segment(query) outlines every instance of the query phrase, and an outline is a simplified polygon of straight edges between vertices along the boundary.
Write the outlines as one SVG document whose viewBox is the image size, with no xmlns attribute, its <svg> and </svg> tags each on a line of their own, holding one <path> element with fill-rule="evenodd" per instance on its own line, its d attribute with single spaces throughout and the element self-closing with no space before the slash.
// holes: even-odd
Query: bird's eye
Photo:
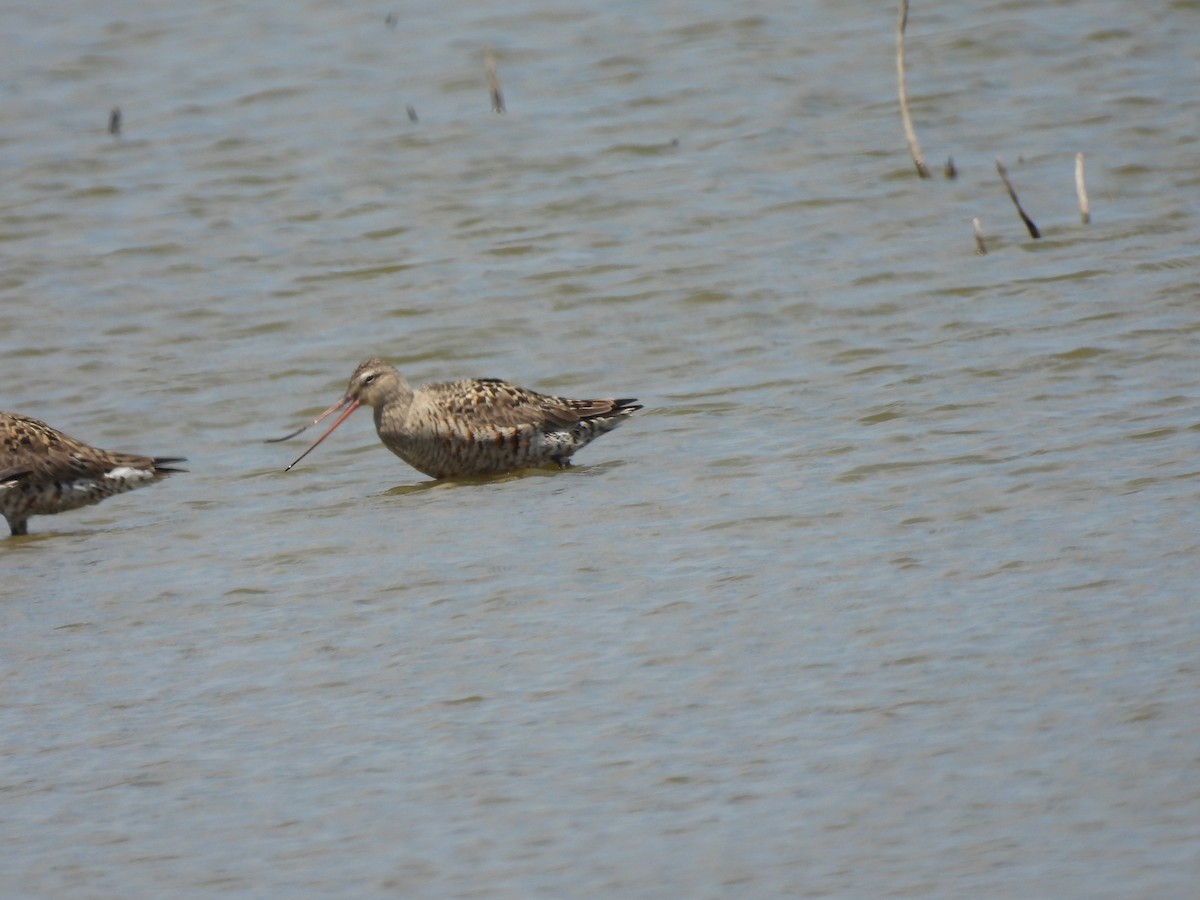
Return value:
<svg viewBox="0 0 1200 900">
<path fill-rule="evenodd" d="M 370 374 L 363 378 L 363 386 L 367 386 L 376 380 L 376 374 Z"/>
</svg>

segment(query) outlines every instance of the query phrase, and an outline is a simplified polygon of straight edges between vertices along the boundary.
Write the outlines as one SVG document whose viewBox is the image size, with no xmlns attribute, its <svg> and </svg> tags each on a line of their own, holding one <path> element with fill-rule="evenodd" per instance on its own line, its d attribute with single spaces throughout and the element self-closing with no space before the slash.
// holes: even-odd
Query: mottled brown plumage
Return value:
<svg viewBox="0 0 1200 900">
<path fill-rule="evenodd" d="M 33 515 L 53 514 L 97 503 L 110 496 L 140 487 L 182 470 L 169 467 L 183 458 L 153 458 L 96 449 L 80 442 L 38 420 L 16 414 L 0 412 L 0 513 L 7 519 L 12 535 L 26 535 L 28 518 Z"/>
<path fill-rule="evenodd" d="M 345 396 L 310 425 L 345 407 L 341 416 L 289 468 L 295 465 L 362 404 L 373 408 L 377 432 L 385 446 L 414 468 L 435 478 L 491 474 L 551 464 L 567 466 L 572 453 L 619 425 L 641 406 L 631 399 L 574 400 L 542 394 L 492 378 L 423 385 L 414 389 L 392 365 L 373 357 L 362 362 L 352 375 Z"/>
</svg>

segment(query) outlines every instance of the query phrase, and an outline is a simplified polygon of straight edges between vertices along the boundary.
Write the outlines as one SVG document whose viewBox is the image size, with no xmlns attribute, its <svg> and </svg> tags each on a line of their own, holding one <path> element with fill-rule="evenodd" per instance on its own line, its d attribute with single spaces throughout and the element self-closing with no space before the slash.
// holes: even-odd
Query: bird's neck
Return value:
<svg viewBox="0 0 1200 900">
<path fill-rule="evenodd" d="M 395 391 L 391 393 L 385 401 L 374 408 L 374 416 L 377 427 L 384 421 L 402 421 L 406 416 L 414 398 L 414 391 L 406 380 L 400 375 Z"/>
</svg>

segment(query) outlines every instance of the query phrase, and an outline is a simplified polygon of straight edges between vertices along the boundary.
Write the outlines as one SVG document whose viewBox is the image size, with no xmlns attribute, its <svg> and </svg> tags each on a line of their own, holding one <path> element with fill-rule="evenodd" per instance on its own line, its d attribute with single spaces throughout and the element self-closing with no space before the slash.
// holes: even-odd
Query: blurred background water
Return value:
<svg viewBox="0 0 1200 900">
<path fill-rule="evenodd" d="M 31 537 L 0 541 L 0 857 L 8 896 L 918 896 L 1186 897 L 1200 875 L 1200 694 L 1197 690 L 1200 257 L 1196 245 L 1200 95 L 1199 4 L 983 0 L 912 7 L 906 53 L 915 123 L 931 166 L 952 155 L 960 177 L 917 180 L 905 149 L 895 95 L 894 4 L 833 2 L 443 3 L 50 3 L 9 3 L 1 28 L 0 408 L 35 416 L 101 448 L 189 456 L 191 474 L 84 511 L 31 521 Z M 647 409 L 579 454 L 575 468 L 465 484 L 434 484 L 383 450 L 362 412 L 290 474 L 281 471 L 304 444 L 263 444 L 328 406 L 366 355 L 392 360 L 415 382 L 487 375 L 573 396 L 639 396 Z M 1028 238 L 994 171 L 1000 156 L 1044 238 Z M 1072 178 L 1076 152 L 1085 153 L 1094 221 L 1080 224 Z M 490 112 L 484 48 L 493 50 L 508 112 Z M 980 217 L 990 253 L 975 255 L 971 218 Z"/>
</svg>

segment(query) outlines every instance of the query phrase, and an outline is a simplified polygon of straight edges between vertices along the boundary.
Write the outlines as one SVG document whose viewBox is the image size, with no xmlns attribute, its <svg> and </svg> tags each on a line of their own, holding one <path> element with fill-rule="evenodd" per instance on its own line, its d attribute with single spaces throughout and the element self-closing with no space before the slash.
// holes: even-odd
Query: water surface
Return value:
<svg viewBox="0 0 1200 900">
<path fill-rule="evenodd" d="M 191 474 L 81 512 L 31 521 L 31 537 L 0 542 L 0 848 L 7 889 L 15 896 L 918 896 L 1184 897 L 1200 875 L 1196 644 L 1200 283 L 1196 245 L 1196 4 L 973 2 L 911 11 L 908 53 L 914 120 L 931 165 L 953 155 L 959 179 L 915 179 L 895 107 L 894 10 L 877 4 L 419 4 L 363 9 L 325 2 L 174 6 L 125 0 L 107 5 L 23 4 L 8 10 L 0 46 L 0 136 L 6 188 L 0 219 L 0 407 L 36 416 L 100 447 L 190 456 Z M 570 395 L 640 396 L 646 411 L 581 453 L 573 469 L 470 484 L 433 484 L 382 449 L 362 412 L 291 473 L 282 470 L 304 444 L 263 444 L 334 402 L 359 359 L 386 356 L 416 381 L 491 375 Z M 1044 238 L 1027 237 L 994 171 L 1000 156 Z M 1094 221 L 1080 224 L 1073 177 L 1075 153 L 1084 152 Z M 508 113 L 489 111 L 484 47 L 494 49 Z M 980 217 L 990 253 L 975 255 L 971 218 Z M 124 113 L 119 137 L 105 132 L 112 106 Z"/>
</svg>

